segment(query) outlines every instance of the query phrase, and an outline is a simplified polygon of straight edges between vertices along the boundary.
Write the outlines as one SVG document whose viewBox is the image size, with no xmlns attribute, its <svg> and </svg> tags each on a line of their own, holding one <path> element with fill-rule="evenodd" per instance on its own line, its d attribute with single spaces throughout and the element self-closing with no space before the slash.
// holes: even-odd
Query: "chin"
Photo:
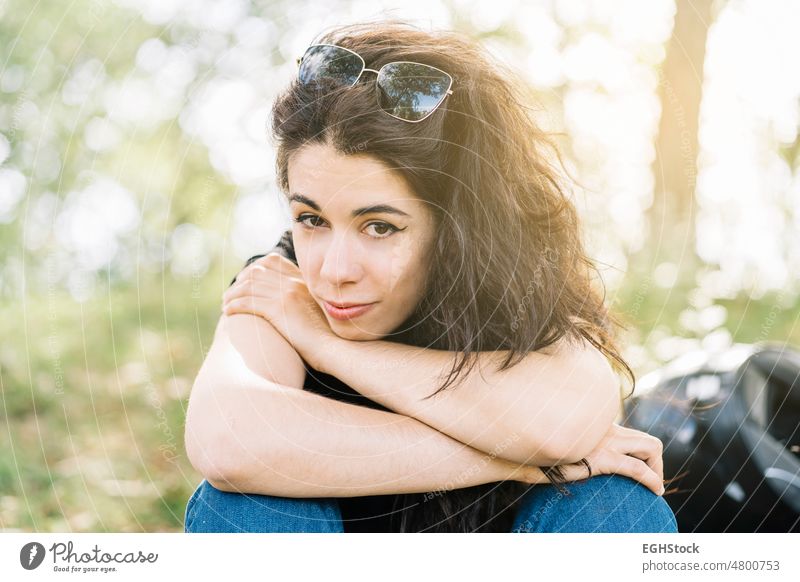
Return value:
<svg viewBox="0 0 800 582">
<path fill-rule="evenodd" d="M 352 341 L 367 341 L 373 339 L 379 339 L 378 337 L 358 329 L 336 329 L 341 326 L 331 327 L 335 334 L 340 338 Z"/>
<path fill-rule="evenodd" d="M 386 334 L 375 333 L 365 329 L 361 328 L 354 324 L 349 325 L 345 322 L 329 319 L 329 324 L 334 334 L 343 339 L 346 339 L 352 341 L 366 341 L 382 339 Z"/>
</svg>

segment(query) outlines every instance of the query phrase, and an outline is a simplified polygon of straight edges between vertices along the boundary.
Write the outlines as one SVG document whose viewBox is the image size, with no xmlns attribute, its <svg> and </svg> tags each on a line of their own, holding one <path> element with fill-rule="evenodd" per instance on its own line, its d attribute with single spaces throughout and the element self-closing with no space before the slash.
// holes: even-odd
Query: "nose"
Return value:
<svg viewBox="0 0 800 582">
<path fill-rule="evenodd" d="M 324 257 L 320 272 L 320 276 L 326 280 L 333 287 L 339 287 L 349 283 L 358 281 L 362 277 L 363 271 L 359 258 L 358 242 L 350 239 L 345 231 L 334 235 L 325 251 Z"/>
</svg>

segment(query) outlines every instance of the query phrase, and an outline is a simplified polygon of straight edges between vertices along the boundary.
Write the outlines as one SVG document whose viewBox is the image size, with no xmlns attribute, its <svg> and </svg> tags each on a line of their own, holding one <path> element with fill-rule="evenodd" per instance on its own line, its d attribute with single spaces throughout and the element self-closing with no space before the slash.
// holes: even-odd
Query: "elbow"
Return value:
<svg viewBox="0 0 800 582">
<path fill-rule="evenodd" d="M 567 439 L 566 443 L 560 447 L 554 448 L 551 454 L 554 460 L 550 466 L 555 465 L 564 465 L 577 463 L 591 454 L 597 448 L 603 435 L 596 439 L 594 438 L 597 433 L 593 433 L 592 436 L 588 437 L 573 439 Z M 609 423 L 608 428 L 612 425 Z"/>
<path fill-rule="evenodd" d="M 512 461 L 539 466 L 553 466 L 573 464 L 588 456 L 598 447 L 620 413 L 621 407 L 619 379 L 603 354 L 588 344 L 586 348 L 565 357 L 563 366 L 553 373 L 553 377 L 569 378 L 569 383 L 560 387 L 559 391 L 548 396 L 547 401 L 543 405 L 537 401 L 535 414 L 531 417 L 529 412 L 532 407 L 517 407 L 515 416 L 509 420 L 505 433 L 514 435 L 514 444 L 508 447 L 501 456 Z M 505 418 L 503 411 L 493 411 L 493 418 Z"/>
<path fill-rule="evenodd" d="M 565 449 L 554 431 L 550 430 L 543 430 L 540 424 L 537 429 L 519 439 L 502 457 L 520 463 L 538 466 L 553 466 L 562 464 L 565 456 Z"/>
<path fill-rule="evenodd" d="M 216 453 L 211 449 L 198 442 L 192 442 L 187 439 L 186 444 L 187 457 L 194 468 L 201 476 L 218 489 L 223 490 L 228 490 L 224 487 L 235 487 L 235 475 L 239 472 L 231 461 L 231 457 Z"/>
<path fill-rule="evenodd" d="M 618 378 L 609 370 L 609 375 L 597 376 L 591 381 L 591 397 L 587 397 L 584 384 L 583 405 L 578 407 L 572 407 L 565 413 L 564 422 L 559 433 L 559 438 L 553 439 L 549 453 L 558 465 L 576 463 L 590 455 L 600 444 L 620 414 L 620 395 Z M 576 401 L 580 401 L 580 395 Z"/>
<path fill-rule="evenodd" d="M 198 473 L 216 488 L 225 491 L 235 491 L 237 477 L 241 472 L 240 456 L 235 446 L 236 439 L 222 420 L 224 416 L 218 407 L 218 403 L 208 403 L 210 392 L 202 390 L 195 383 L 187 410 L 184 435 L 185 450 L 190 463 Z"/>
<path fill-rule="evenodd" d="M 231 450 L 223 445 L 220 439 L 211 439 L 208 434 L 208 427 L 195 428 L 187 420 L 185 434 L 185 447 L 188 460 L 195 470 L 204 478 L 217 489 L 224 490 L 235 486 L 235 478 L 239 472 L 236 457 Z M 200 430 L 205 431 L 204 434 L 197 434 Z"/>
<path fill-rule="evenodd" d="M 265 437 L 263 427 L 273 427 L 281 416 L 280 412 L 272 413 L 274 402 L 268 393 L 274 385 L 266 381 L 231 383 L 227 381 L 222 389 L 222 382 L 212 376 L 200 374 L 193 385 L 186 414 L 184 441 L 187 457 L 194 469 L 213 486 L 221 491 L 272 494 L 256 476 L 262 477 L 286 457 L 285 446 L 276 446 L 271 438 Z"/>
</svg>

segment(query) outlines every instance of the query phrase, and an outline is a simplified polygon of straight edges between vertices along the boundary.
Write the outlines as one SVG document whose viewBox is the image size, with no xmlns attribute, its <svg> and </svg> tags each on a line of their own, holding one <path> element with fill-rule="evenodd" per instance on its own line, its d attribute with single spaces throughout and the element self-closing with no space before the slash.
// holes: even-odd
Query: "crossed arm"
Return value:
<svg viewBox="0 0 800 582">
<path fill-rule="evenodd" d="M 480 407 L 480 401 L 493 400 L 476 396 L 454 399 L 466 386 L 453 390 L 449 400 L 431 399 L 420 406 L 419 419 L 402 411 L 413 411 L 419 394 L 428 395 L 434 388 L 433 374 L 427 375 L 419 362 L 401 374 L 384 374 L 381 365 L 371 365 L 363 358 L 374 357 L 373 364 L 391 355 L 380 342 L 351 342 L 354 352 L 338 352 L 343 381 L 396 412 L 379 411 L 326 398 L 302 390 L 302 379 L 286 377 L 286 384 L 266 379 L 257 335 L 271 332 L 262 318 L 242 314 L 220 319 L 221 330 L 194 384 L 187 417 L 186 448 L 193 465 L 218 489 L 295 497 L 336 497 L 433 491 L 512 479 L 532 483 L 547 482 L 535 459 L 553 460 L 549 447 L 529 447 L 529 425 L 539 421 L 506 411 L 501 422 L 490 416 L 502 408 Z M 400 397 L 399 384 L 386 384 L 387 376 L 413 380 L 406 400 Z M 238 329 L 257 341 L 235 342 L 229 337 Z M 518 396 L 504 402 L 506 407 L 528 407 Z M 426 364 L 432 367 L 442 365 L 441 352 Z M 516 418 L 524 418 L 524 426 L 508 429 Z M 362 365 L 352 365 L 348 354 L 357 354 Z M 571 462 L 583 451 L 579 448 L 562 462 Z M 489 376 L 494 383 L 504 380 L 497 376 Z M 368 355 L 371 347 L 380 351 Z M 395 353 L 396 358 L 410 355 Z M 588 439 L 582 446 L 592 446 Z"/>
<path fill-rule="evenodd" d="M 577 344 L 569 343 L 564 339 L 542 351 L 531 352 L 518 364 L 499 373 L 496 369 L 507 352 L 478 352 L 478 364 L 464 379 L 430 399 L 424 399 L 436 390 L 439 379 L 450 367 L 456 355 L 451 352 L 415 347 L 384 341 L 359 342 L 336 338 L 319 357 L 318 364 L 323 371 L 336 377 L 360 393 L 394 411 L 419 420 L 461 442 L 488 453 L 503 450 L 498 455 L 513 462 L 546 466 L 577 462 L 591 452 L 607 432 L 619 411 L 619 386 L 613 371 L 604 356 L 587 341 Z"/>
</svg>

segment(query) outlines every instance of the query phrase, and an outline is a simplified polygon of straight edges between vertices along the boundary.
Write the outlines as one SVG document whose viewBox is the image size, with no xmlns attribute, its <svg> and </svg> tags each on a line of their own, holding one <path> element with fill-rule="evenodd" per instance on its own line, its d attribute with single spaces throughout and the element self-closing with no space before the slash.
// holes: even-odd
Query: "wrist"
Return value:
<svg viewBox="0 0 800 582">
<path fill-rule="evenodd" d="M 524 464 L 526 465 L 519 465 L 516 480 L 532 485 L 536 485 L 548 482 L 547 478 L 541 468 L 537 466 Z"/>
<path fill-rule="evenodd" d="M 536 485 L 547 483 L 549 483 L 549 481 L 544 473 L 539 466 L 535 466 L 529 465 L 525 465 L 525 482 L 529 484 Z"/>
<path fill-rule="evenodd" d="M 343 342 L 349 341 L 340 337 L 333 333 L 323 335 L 316 343 L 313 350 L 313 356 L 309 362 L 315 369 L 325 374 L 331 375 L 335 375 L 336 365 L 341 356 Z"/>
<path fill-rule="evenodd" d="M 534 485 L 541 484 L 547 481 L 546 477 L 540 468 L 536 466 L 524 464 L 521 465 L 517 463 L 500 459 L 495 460 L 498 472 L 500 476 L 497 480 L 511 480 Z"/>
</svg>

